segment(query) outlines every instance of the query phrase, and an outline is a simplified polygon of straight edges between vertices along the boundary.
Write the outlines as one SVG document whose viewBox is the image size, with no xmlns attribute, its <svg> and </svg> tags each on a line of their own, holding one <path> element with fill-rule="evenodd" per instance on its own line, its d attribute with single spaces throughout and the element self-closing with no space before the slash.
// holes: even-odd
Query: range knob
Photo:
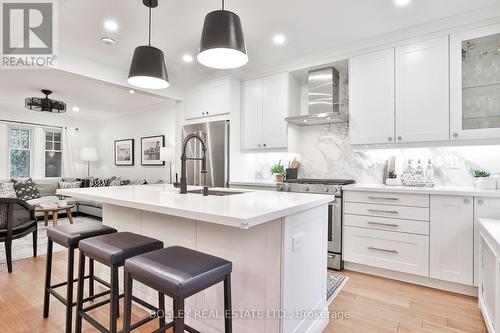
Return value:
<svg viewBox="0 0 500 333">
<path fill-rule="evenodd" d="M 335 187 L 333 187 L 332 190 L 333 193 L 337 193 L 338 191 L 339 190 Z"/>
<path fill-rule="evenodd" d="M 310 189 L 306 186 L 304 186 L 303 189 L 303 191 L 308 192 L 309 190 Z"/>
<path fill-rule="evenodd" d="M 323 187 L 324 192 L 329 192 L 329 188 L 325 186 L 324 189 Z"/>
</svg>

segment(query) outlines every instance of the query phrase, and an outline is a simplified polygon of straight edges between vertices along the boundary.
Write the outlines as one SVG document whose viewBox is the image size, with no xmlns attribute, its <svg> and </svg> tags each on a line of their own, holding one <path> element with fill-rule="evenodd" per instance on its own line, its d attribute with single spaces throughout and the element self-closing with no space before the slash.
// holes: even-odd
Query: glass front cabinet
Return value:
<svg viewBox="0 0 500 333">
<path fill-rule="evenodd" d="M 450 35 L 450 140 L 500 139 L 500 24 Z"/>
</svg>

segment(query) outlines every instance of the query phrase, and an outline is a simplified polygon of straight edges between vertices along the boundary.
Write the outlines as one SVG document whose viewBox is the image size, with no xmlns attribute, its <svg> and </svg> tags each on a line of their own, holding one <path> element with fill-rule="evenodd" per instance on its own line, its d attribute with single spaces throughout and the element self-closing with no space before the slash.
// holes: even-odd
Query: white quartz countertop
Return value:
<svg viewBox="0 0 500 333">
<path fill-rule="evenodd" d="M 325 205 L 333 200 L 332 196 L 327 195 L 292 193 L 288 193 L 273 191 L 264 191 L 244 190 L 244 193 L 225 196 L 216 196 L 212 195 L 204 197 L 200 194 L 179 194 L 179 190 L 168 184 L 166 185 L 145 185 L 91 188 L 65 189 L 59 189 L 56 193 L 76 198 L 95 201 L 103 203 L 121 206 L 164 214 L 236 227 L 247 228 L 322 205 Z M 243 192 L 243 190 L 233 189 L 211 188 L 215 190 L 237 192 Z M 188 187 L 188 190 L 200 188 L 198 187 Z"/>
<path fill-rule="evenodd" d="M 381 184 L 366 184 L 360 183 L 358 184 L 346 185 L 341 188 L 346 191 L 364 191 L 381 192 L 404 193 L 426 194 L 445 195 L 467 196 L 486 197 L 500 197 L 500 190 L 482 190 L 472 187 L 458 187 L 446 186 L 424 187 L 389 186 Z"/>
</svg>

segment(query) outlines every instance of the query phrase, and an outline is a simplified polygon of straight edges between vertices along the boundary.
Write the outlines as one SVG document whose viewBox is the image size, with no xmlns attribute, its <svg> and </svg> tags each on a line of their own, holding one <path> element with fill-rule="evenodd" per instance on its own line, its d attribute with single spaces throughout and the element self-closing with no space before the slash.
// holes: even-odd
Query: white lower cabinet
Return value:
<svg viewBox="0 0 500 333">
<path fill-rule="evenodd" d="M 473 239 L 473 197 L 431 195 L 430 202 L 430 277 L 443 280 L 468 285 L 473 285 L 473 252 L 474 248 Z"/>
<path fill-rule="evenodd" d="M 418 275 L 427 276 L 429 272 L 428 258 L 429 256 L 429 238 L 426 236 L 392 232 L 390 231 L 377 230 L 346 226 L 345 229 L 345 243 L 344 247 L 345 255 L 344 259 L 351 262 Z"/>
<path fill-rule="evenodd" d="M 482 218 L 500 219 L 500 198 L 493 198 L 475 197 L 474 208 L 474 285 L 478 287 L 478 276 L 479 264 L 481 261 L 479 250 L 479 244 L 480 240 L 479 231 L 479 219 Z"/>
</svg>

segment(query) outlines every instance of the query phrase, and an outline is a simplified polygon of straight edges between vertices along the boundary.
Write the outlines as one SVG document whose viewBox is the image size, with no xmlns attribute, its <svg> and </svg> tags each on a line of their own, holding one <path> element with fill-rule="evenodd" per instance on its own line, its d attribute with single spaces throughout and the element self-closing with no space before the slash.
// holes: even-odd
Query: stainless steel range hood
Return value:
<svg viewBox="0 0 500 333">
<path fill-rule="evenodd" d="M 347 115 L 341 114 L 339 106 L 344 103 L 339 101 L 339 72 L 333 67 L 328 67 L 308 72 L 308 114 L 304 115 L 288 117 L 285 120 L 293 124 L 301 126 L 305 126 L 335 123 L 344 123 L 348 121 Z"/>
</svg>

